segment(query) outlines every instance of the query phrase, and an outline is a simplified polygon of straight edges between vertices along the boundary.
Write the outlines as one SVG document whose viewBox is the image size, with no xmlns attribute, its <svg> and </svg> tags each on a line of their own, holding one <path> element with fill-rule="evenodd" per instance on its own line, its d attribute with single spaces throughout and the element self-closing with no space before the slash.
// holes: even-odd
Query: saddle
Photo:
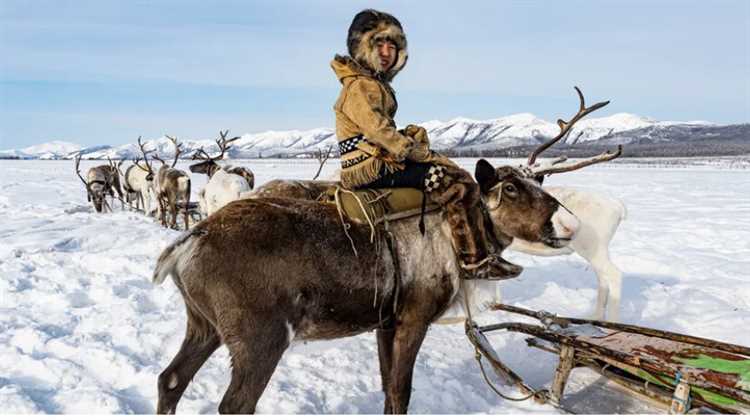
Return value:
<svg viewBox="0 0 750 420">
<path fill-rule="evenodd" d="M 338 186 L 328 188 L 323 195 L 322 201 L 336 205 L 340 213 L 355 223 L 368 225 L 374 227 L 384 222 L 398 220 L 421 215 L 433 211 L 440 210 L 440 205 L 429 200 L 421 190 L 413 188 L 359 189 L 355 190 L 348 190 Z"/>
</svg>

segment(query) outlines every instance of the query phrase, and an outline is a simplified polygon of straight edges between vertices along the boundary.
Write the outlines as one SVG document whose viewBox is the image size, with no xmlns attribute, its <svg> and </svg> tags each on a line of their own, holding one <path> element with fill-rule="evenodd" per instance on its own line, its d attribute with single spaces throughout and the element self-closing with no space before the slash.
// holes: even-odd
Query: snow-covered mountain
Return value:
<svg viewBox="0 0 750 420">
<path fill-rule="evenodd" d="M 706 138 L 720 139 L 728 135 L 735 139 L 750 139 L 750 124 L 744 124 L 723 126 L 703 121 L 678 122 L 672 121 L 661 121 L 626 113 L 620 113 L 600 118 L 587 118 L 577 123 L 563 142 L 568 145 L 597 144 L 619 144 L 679 141 L 687 141 Z M 528 113 L 522 113 L 484 121 L 459 117 L 447 122 L 430 121 L 420 124 L 427 129 L 433 150 L 495 150 L 509 147 L 535 145 L 545 141 L 558 133 L 559 129 L 556 123 L 546 121 Z M 231 158 L 279 157 L 303 156 L 336 145 L 335 131 L 326 127 L 311 130 L 271 131 L 243 135 L 228 152 Z M 0 158 L 15 157 L 25 159 L 50 159 L 71 158 L 81 147 L 72 143 L 52 142 L 19 150 L 0 151 Z M 98 146 L 82 149 L 84 159 L 131 159 L 141 154 L 135 142 L 119 146 Z M 218 152 L 218 148 L 212 139 L 181 139 L 186 156 L 190 156 L 202 146 L 209 154 Z M 174 149 L 172 143 L 165 137 L 147 140 L 147 148 L 156 150 L 163 159 L 173 158 Z"/>
<path fill-rule="evenodd" d="M 18 150 L 10 150 L 0 151 L 0 158 L 15 157 L 23 159 L 63 159 L 80 150 L 81 146 L 73 143 L 61 141 L 53 141 L 46 143 L 32 146 Z"/>
</svg>

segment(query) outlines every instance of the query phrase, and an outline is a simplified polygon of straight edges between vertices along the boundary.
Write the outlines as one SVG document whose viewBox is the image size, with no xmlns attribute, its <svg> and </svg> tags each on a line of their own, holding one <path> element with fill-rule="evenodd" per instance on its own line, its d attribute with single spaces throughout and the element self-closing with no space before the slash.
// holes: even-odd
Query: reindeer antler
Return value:
<svg viewBox="0 0 750 420">
<path fill-rule="evenodd" d="M 219 149 L 219 155 L 212 157 L 206 152 L 203 147 L 196 150 L 192 157 L 193 160 L 202 160 L 206 161 L 213 160 L 222 160 L 225 154 L 232 145 L 229 144 L 241 138 L 240 136 L 236 136 L 229 139 L 225 138 L 230 130 L 222 131 L 219 132 L 220 137 L 214 140 Z"/>
<path fill-rule="evenodd" d="M 181 149 L 182 143 L 177 142 L 177 138 L 166 135 L 166 136 L 173 144 L 175 148 L 175 154 L 173 162 L 171 166 L 173 168 L 174 168 L 178 160 L 180 155 L 185 151 Z"/>
<path fill-rule="evenodd" d="M 116 164 L 114 163 L 108 155 L 107 158 L 110 168 L 111 171 L 113 171 L 118 174 L 122 175 L 121 171 L 121 167 L 124 162 L 124 159 L 120 159 L 120 161 Z"/>
<path fill-rule="evenodd" d="M 574 86 L 580 100 L 580 107 L 578 112 L 567 122 L 561 119 L 557 119 L 557 123 L 561 130 L 559 134 L 542 145 L 532 152 L 528 159 L 527 164 L 530 166 L 535 163 L 536 159 L 539 155 L 566 135 L 575 123 L 590 113 L 603 107 L 609 104 L 610 101 L 606 101 L 597 103 L 588 108 L 585 107 L 585 102 L 583 94 L 577 86 Z"/>
<path fill-rule="evenodd" d="M 154 173 L 153 169 L 148 161 L 148 154 L 154 152 L 153 150 L 149 151 L 145 151 L 145 146 L 141 141 L 141 137 L 140 135 L 137 141 L 140 150 L 143 156 L 144 162 L 146 166 L 145 168 L 139 165 L 137 161 L 137 159 L 135 163 L 137 165 L 142 169 L 152 174 L 154 174 Z"/>
<path fill-rule="evenodd" d="M 80 152 L 76 155 L 75 160 L 75 170 L 77 175 L 82 182 L 86 185 L 88 185 L 87 183 L 81 175 L 80 172 L 80 159 L 81 161 L 82 152 Z"/>
<path fill-rule="evenodd" d="M 201 147 L 201 148 L 197 149 L 195 153 L 193 154 L 192 159 L 193 160 L 211 160 L 211 158 L 205 150 Z"/>
<path fill-rule="evenodd" d="M 82 156 L 82 152 L 80 150 L 79 152 L 75 158 L 75 170 L 78 177 L 84 185 L 86 189 L 87 193 L 87 198 L 90 202 L 91 196 L 91 191 L 90 187 L 88 183 L 82 176 L 80 173 L 80 161 Z"/>
<path fill-rule="evenodd" d="M 223 131 L 225 132 L 219 131 L 220 139 L 216 139 L 216 143 L 219 147 L 220 153 L 218 157 L 213 158 L 213 160 L 219 160 L 223 159 L 225 152 L 232 146 L 228 144 L 242 138 L 237 136 L 227 139 L 226 136 L 229 132 L 229 130 Z"/>
<path fill-rule="evenodd" d="M 551 174 L 567 172 L 575 170 L 594 164 L 612 160 L 620 156 L 623 149 L 622 145 L 619 144 L 616 152 L 607 151 L 599 155 L 586 159 L 566 164 L 562 164 L 567 159 L 558 159 L 549 165 L 536 168 L 530 168 L 534 176 L 538 177 Z"/>
<path fill-rule="evenodd" d="M 162 165 L 166 165 L 166 163 L 158 154 L 154 153 L 153 155 L 153 159 L 158 160 Z"/>
</svg>

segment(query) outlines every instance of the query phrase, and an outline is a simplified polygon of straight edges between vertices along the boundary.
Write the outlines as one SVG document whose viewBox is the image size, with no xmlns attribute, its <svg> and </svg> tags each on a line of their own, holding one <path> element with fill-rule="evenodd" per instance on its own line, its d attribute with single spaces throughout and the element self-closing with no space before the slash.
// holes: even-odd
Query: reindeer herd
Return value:
<svg viewBox="0 0 750 420">
<path fill-rule="evenodd" d="M 175 167 L 181 157 L 184 157 L 183 145 L 175 137 L 166 136 L 174 147 L 174 156 L 171 163 L 167 163 L 153 150 L 148 150 L 139 136 L 137 143 L 140 155 L 132 160 L 132 164 L 123 171 L 124 160 L 115 163 L 108 157 L 108 164 L 96 166 L 89 169 L 85 178 L 81 174 L 80 167 L 81 153 L 75 157 L 75 171 L 87 191 L 88 202 L 92 202 L 96 212 L 112 211 L 115 200 L 120 200 L 122 209 L 126 207 L 153 216 L 164 226 L 179 229 L 178 218 L 182 214 L 184 228 L 189 229 L 191 220 L 201 220 L 231 201 L 239 198 L 240 194 L 251 191 L 254 185 L 254 173 L 246 168 L 228 165 L 221 166 L 216 162 L 223 159 L 231 143 L 240 137 L 226 138 L 228 132 L 221 132 L 216 141 L 220 154 L 212 157 L 202 148 L 195 152 L 191 159 L 201 161 L 189 167 L 192 173 L 206 174 L 210 182 L 198 193 L 199 203 L 191 203 L 191 179 L 188 173 Z"/>
<path fill-rule="evenodd" d="M 232 356 L 232 380 L 218 410 L 223 413 L 252 413 L 283 353 L 294 341 L 338 338 L 376 330 L 386 413 L 406 413 L 415 359 L 429 325 L 439 320 L 454 321 L 463 319 L 448 316 L 461 302 L 459 296 L 472 292 L 461 284 L 445 220 L 439 212 L 424 215 L 428 234 L 422 236 L 410 220 L 391 223 L 389 242 L 372 246 L 369 227 L 352 224 L 346 233 L 336 209 L 315 199 L 338 182 L 310 180 L 273 180 L 254 190 L 254 174 L 248 169 L 219 163 L 236 137 L 227 139 L 227 132 L 219 132 L 217 156 L 200 149 L 191 158 L 200 161 L 190 166 L 190 171 L 208 176 L 206 187 L 198 193 L 199 205 L 190 204 L 190 176 L 174 167 L 183 152 L 178 140 L 169 136 L 176 152 L 170 165 L 137 139 L 141 155 L 122 173 L 122 162 L 92 167 L 83 178 L 76 158 L 76 170 L 97 212 L 113 209 L 106 197 L 118 195 L 128 206 L 156 216 L 164 226 L 176 228 L 179 212 L 184 213 L 184 229 L 189 229 L 190 213 L 195 207 L 206 218 L 161 253 L 152 280 L 158 284 L 170 275 L 183 296 L 187 312 L 187 333 L 177 355 L 159 377 L 157 413 L 173 413 L 189 382 L 212 353 L 224 343 Z M 543 177 L 618 158 L 622 149 L 569 164 L 563 157 L 544 164 L 536 162 L 538 155 L 567 135 L 577 120 L 609 103 L 604 101 L 587 108 L 579 88 L 580 109 L 570 121 L 557 120 L 561 133 L 535 150 L 524 165 L 494 167 L 483 159 L 477 162 L 474 175 L 481 188 L 486 227 L 492 234 L 496 250 L 509 249 L 540 256 L 577 253 L 591 264 L 600 283 L 594 318 L 617 320 L 622 274 L 609 258 L 609 244 L 625 214 L 624 204 L 610 196 L 564 187 L 542 188 Z M 577 224 L 559 227 L 560 217 L 577 219 Z M 351 245 L 359 248 L 359 255 L 353 255 Z"/>
</svg>

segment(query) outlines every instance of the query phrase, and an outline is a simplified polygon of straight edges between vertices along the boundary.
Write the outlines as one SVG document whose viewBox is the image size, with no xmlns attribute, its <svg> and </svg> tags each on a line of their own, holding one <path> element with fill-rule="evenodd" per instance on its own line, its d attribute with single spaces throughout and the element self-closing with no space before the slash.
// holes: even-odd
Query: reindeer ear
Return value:
<svg viewBox="0 0 750 420">
<path fill-rule="evenodd" d="M 494 167 L 490 163 L 483 159 L 481 159 L 476 163 L 475 173 L 475 177 L 477 181 L 480 186 L 482 193 L 487 193 L 493 186 L 497 184 L 498 178 Z"/>
</svg>

